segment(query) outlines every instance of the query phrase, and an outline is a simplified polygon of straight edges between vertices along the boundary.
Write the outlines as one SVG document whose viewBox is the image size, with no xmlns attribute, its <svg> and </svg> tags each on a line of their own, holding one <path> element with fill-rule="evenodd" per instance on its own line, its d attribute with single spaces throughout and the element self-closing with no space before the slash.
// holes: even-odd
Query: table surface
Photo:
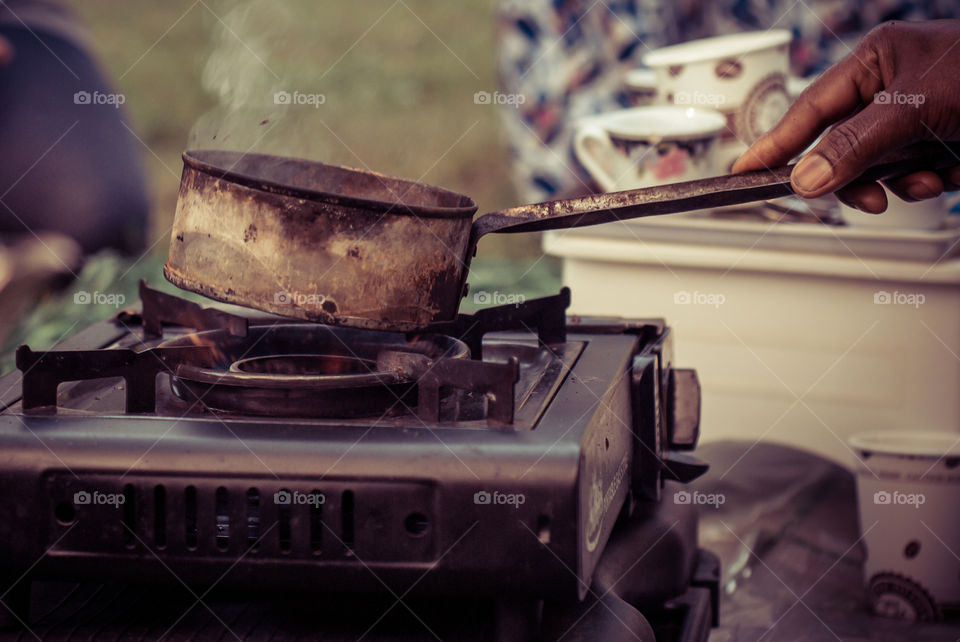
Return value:
<svg viewBox="0 0 960 642">
<path fill-rule="evenodd" d="M 862 568 L 866 552 L 859 537 L 854 474 L 844 468 L 812 454 L 784 446 L 741 442 L 714 442 L 699 448 L 696 454 L 711 464 L 711 471 L 692 486 L 701 492 L 725 495 L 721 507 L 700 507 L 700 544 L 721 556 L 725 583 L 720 606 L 721 626 L 712 632 L 711 642 L 774 640 L 829 640 L 885 642 L 952 642 L 960 640 L 960 620 L 928 625 L 874 617 L 865 593 Z"/>
</svg>

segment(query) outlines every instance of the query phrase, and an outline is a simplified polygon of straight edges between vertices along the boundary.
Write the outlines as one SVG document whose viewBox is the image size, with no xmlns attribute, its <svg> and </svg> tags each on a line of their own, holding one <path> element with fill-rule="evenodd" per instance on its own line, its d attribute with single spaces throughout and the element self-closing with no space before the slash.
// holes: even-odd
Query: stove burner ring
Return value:
<svg viewBox="0 0 960 642">
<path fill-rule="evenodd" d="M 216 355 L 210 363 L 180 363 L 170 384 L 176 396 L 187 402 L 200 400 L 210 408 L 256 415 L 274 415 L 280 407 L 286 415 L 304 417 L 352 417 L 404 411 L 417 403 L 417 382 L 399 370 L 378 367 L 378 359 L 382 353 L 407 352 L 422 355 L 430 360 L 442 358 L 469 358 L 469 350 L 463 342 L 445 335 L 422 335 L 410 337 L 405 334 L 310 324 L 279 324 L 270 326 L 251 326 L 246 337 L 235 337 L 222 330 L 206 331 L 176 338 L 161 344 L 165 346 L 210 345 Z"/>
<path fill-rule="evenodd" d="M 276 355 L 263 355 L 244 358 L 230 364 L 229 371 L 234 372 L 257 374 L 323 376 L 336 376 L 375 373 L 377 366 L 376 361 L 350 356 L 323 354 L 280 354 Z"/>
<path fill-rule="evenodd" d="M 369 372 L 365 374 L 342 374 L 334 375 L 306 373 L 302 374 L 286 374 L 267 372 L 262 373 L 230 369 L 221 369 L 198 366 L 190 364 L 180 364 L 176 370 L 177 378 L 182 381 L 215 386 L 220 389 L 234 388 L 241 389 L 259 388 L 278 390 L 304 390 L 309 391 L 362 389 L 374 386 L 388 386 L 412 382 L 397 372 Z M 182 397 L 188 401 L 190 397 Z"/>
</svg>

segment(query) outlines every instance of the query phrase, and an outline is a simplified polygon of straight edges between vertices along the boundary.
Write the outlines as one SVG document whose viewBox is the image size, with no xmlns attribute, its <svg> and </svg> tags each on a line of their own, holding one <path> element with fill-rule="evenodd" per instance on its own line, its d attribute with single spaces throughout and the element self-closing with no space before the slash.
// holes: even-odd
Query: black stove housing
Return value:
<svg viewBox="0 0 960 642">
<path fill-rule="evenodd" d="M 663 322 L 567 318 L 563 339 L 546 344 L 534 329 L 475 334 L 468 340 L 487 362 L 517 361 L 518 376 L 511 423 L 469 414 L 427 422 L 415 411 L 375 418 L 317 419 L 284 417 L 280 407 L 273 417 L 251 417 L 186 403 L 169 392 L 176 369 L 165 359 L 147 375 L 132 374 L 116 363 L 105 369 L 88 365 L 80 382 L 51 384 L 51 378 L 70 381 L 57 354 L 67 350 L 129 350 L 140 358 L 160 341 L 136 324 L 155 329 L 162 324 L 133 312 L 92 326 L 49 353 L 22 353 L 24 374 L 57 389 L 57 405 L 25 403 L 19 371 L 0 379 L 3 411 L 0 415 L 0 572 L 6 581 L 63 578 L 93 581 L 156 582 L 231 589 L 484 596 L 515 602 L 586 603 L 599 597 L 590 587 L 614 528 L 654 529 L 663 480 L 690 481 L 707 466 L 676 451 L 695 447 L 699 415 L 699 390 L 694 373 L 671 368 L 671 333 Z M 716 617 L 716 567 L 712 557 L 696 549 L 696 524 L 679 537 L 674 561 L 651 556 L 683 577 L 646 588 L 648 601 L 662 602 L 682 594 L 691 583 L 709 585 L 707 612 Z M 143 412 L 129 414 L 131 379 L 157 378 L 154 402 L 133 404 Z M 460 395 L 468 409 L 491 395 L 470 391 Z M 166 328 L 165 337 L 187 334 L 187 328 Z M 217 315 L 215 327 L 238 322 Z M 570 295 L 562 292 L 554 303 L 565 307 Z"/>
</svg>

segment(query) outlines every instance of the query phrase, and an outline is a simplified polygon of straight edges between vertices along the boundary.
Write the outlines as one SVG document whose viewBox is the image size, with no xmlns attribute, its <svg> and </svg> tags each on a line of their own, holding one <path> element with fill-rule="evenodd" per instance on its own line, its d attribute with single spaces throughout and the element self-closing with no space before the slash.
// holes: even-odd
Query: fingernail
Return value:
<svg viewBox="0 0 960 642">
<path fill-rule="evenodd" d="M 812 192 L 818 190 L 832 179 L 834 173 L 832 165 L 822 156 L 818 154 L 809 154 L 800 161 L 791 174 L 791 180 L 798 189 L 803 192 Z"/>
<path fill-rule="evenodd" d="M 934 198 L 936 195 L 924 182 L 919 181 L 909 185 L 906 189 L 907 194 L 913 198 L 919 200 Z"/>
</svg>

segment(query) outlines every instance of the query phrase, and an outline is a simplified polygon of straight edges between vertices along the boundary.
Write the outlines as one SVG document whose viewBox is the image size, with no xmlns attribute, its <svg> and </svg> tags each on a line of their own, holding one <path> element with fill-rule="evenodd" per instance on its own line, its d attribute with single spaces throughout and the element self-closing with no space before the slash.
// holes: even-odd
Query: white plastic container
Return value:
<svg viewBox="0 0 960 642">
<path fill-rule="evenodd" d="M 546 252 L 563 258 L 563 281 L 572 288 L 572 313 L 665 318 L 675 331 L 675 363 L 698 369 L 703 391 L 701 439 L 705 441 L 728 438 L 776 441 L 810 450 L 853 468 L 857 460 L 846 440 L 856 432 L 912 427 L 960 433 L 960 260 L 948 259 L 936 263 L 795 252 L 644 241 L 642 225 L 616 224 L 617 239 L 568 230 L 548 233 L 543 241 Z"/>
</svg>

